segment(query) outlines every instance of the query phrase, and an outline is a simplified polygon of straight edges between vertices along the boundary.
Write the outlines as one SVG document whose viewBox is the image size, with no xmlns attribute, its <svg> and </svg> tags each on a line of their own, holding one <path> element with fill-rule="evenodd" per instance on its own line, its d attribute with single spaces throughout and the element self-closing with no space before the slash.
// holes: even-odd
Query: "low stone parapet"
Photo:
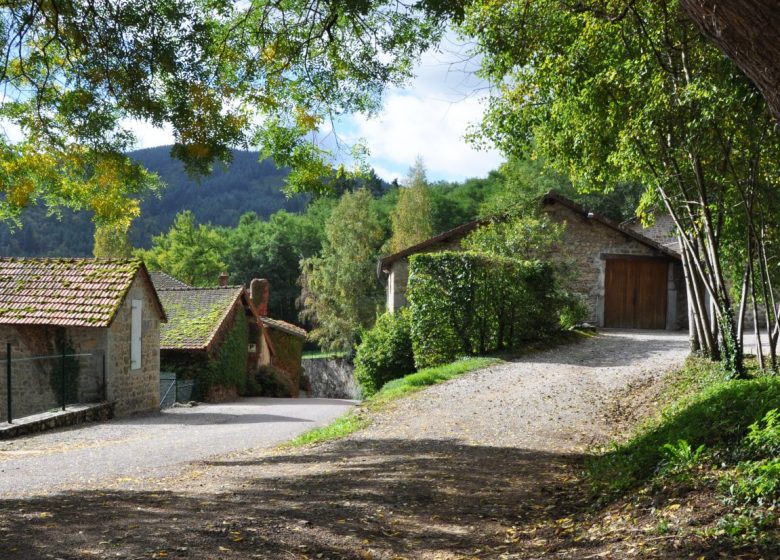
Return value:
<svg viewBox="0 0 780 560">
<path fill-rule="evenodd" d="M 65 411 L 60 410 L 28 416 L 14 420 L 11 424 L 5 422 L 0 424 L 0 440 L 9 439 L 23 435 L 41 432 L 62 427 L 89 422 L 105 421 L 113 417 L 114 403 L 102 403 L 68 406 Z"/>
</svg>

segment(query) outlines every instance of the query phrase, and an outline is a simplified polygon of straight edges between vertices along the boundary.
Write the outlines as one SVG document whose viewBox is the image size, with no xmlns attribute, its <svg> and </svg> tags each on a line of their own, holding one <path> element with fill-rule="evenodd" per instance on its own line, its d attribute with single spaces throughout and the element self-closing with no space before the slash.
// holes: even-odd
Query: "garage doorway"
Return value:
<svg viewBox="0 0 780 560">
<path fill-rule="evenodd" d="M 643 329 L 665 329 L 667 309 L 667 280 L 668 262 L 663 259 L 610 259 L 606 261 L 604 327 Z"/>
</svg>

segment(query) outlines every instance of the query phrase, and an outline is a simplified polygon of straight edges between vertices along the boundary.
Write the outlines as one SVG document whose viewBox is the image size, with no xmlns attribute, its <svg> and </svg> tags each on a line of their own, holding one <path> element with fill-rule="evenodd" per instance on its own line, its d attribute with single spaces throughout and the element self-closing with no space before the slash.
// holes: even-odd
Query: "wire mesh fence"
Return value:
<svg viewBox="0 0 780 560">
<path fill-rule="evenodd" d="M 160 377 L 160 408 L 166 408 L 170 407 L 177 403 L 185 403 L 192 400 L 195 384 L 195 380 L 189 379 L 177 379 L 176 373 L 172 372 L 161 372 Z"/>
<path fill-rule="evenodd" d="M 58 409 L 65 410 L 68 405 L 94 403 L 106 400 L 105 353 L 101 351 L 85 352 L 65 351 L 48 355 L 27 355 L 13 350 L 11 344 L 7 344 L 0 352 L 0 362 L 4 371 L 0 378 L 0 421 L 12 423 L 16 419 Z"/>
</svg>

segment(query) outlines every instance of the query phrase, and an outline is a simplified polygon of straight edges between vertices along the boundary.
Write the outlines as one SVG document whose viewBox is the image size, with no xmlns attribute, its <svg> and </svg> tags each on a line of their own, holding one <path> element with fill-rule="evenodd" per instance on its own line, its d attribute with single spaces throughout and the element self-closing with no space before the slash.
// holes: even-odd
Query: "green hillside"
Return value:
<svg viewBox="0 0 780 560">
<path fill-rule="evenodd" d="M 258 152 L 234 150 L 232 163 L 226 168 L 216 167 L 211 175 L 196 181 L 187 176 L 180 162 L 169 157 L 169 145 L 136 151 L 129 154 L 150 170 L 157 173 L 168 186 L 159 197 L 151 197 L 141 203 L 141 217 L 136 220 L 131 228 L 130 237 L 134 247 L 150 247 L 151 237 L 165 231 L 170 227 L 177 212 L 191 210 L 199 222 L 217 225 L 236 225 L 240 215 L 248 211 L 254 211 L 263 218 L 281 209 L 297 213 L 305 208 L 307 199 L 301 195 L 289 200 L 281 190 L 287 170 L 277 169 L 271 160 L 260 161 Z M 24 213 L 22 229 L 13 232 L 6 224 L 0 224 L 0 256 L 91 256 L 93 241 L 93 227 L 90 213 L 65 211 L 60 218 L 46 215 L 46 209 L 33 206 Z"/>
</svg>

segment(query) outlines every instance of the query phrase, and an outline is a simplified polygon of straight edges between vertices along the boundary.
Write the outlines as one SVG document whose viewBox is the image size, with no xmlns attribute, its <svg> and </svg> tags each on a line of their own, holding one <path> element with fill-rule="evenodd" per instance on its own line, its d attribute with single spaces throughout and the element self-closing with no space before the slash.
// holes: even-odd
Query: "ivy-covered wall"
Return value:
<svg viewBox="0 0 780 560">
<path fill-rule="evenodd" d="M 223 335 L 221 344 L 217 343 L 217 350 L 213 352 L 166 350 L 161 350 L 161 370 L 175 372 L 179 378 L 196 380 L 195 399 L 206 400 L 210 395 L 231 393 L 243 394 L 246 388 L 248 352 L 248 323 L 242 308 L 237 306 L 227 333 Z"/>
<path fill-rule="evenodd" d="M 276 329 L 266 329 L 266 331 L 274 351 L 271 358 L 271 366 L 286 373 L 293 387 L 293 396 L 297 396 L 300 385 L 300 381 L 302 369 L 301 363 L 304 339 Z"/>
</svg>

